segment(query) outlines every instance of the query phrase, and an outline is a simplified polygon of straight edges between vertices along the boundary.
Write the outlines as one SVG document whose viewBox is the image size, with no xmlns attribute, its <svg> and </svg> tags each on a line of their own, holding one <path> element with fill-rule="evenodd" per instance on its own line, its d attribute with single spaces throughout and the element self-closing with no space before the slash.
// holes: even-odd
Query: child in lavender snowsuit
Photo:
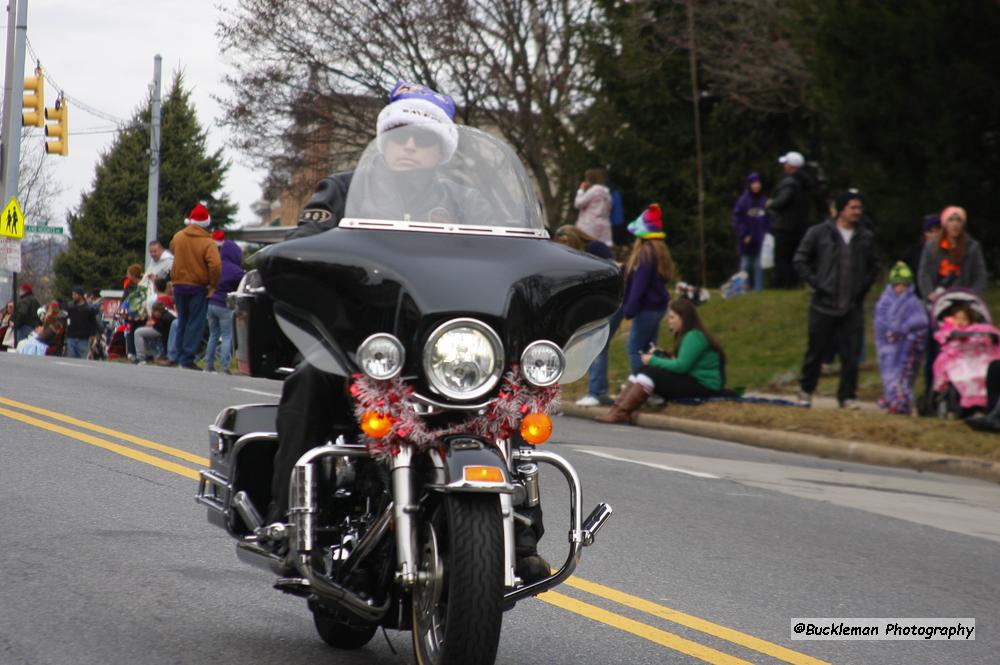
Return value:
<svg viewBox="0 0 1000 665">
<path fill-rule="evenodd" d="M 888 285 L 876 304 L 874 324 L 876 349 L 885 396 L 879 400 L 879 405 L 891 413 L 911 414 L 915 406 L 913 384 L 927 340 L 928 324 L 927 311 L 914 291 L 912 270 L 904 263 L 899 261 L 890 272 Z"/>
</svg>

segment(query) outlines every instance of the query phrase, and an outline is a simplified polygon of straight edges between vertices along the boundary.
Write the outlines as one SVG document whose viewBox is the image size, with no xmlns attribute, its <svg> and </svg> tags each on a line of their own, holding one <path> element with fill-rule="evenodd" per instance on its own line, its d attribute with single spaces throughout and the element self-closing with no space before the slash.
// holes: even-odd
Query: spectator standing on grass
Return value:
<svg viewBox="0 0 1000 665">
<path fill-rule="evenodd" d="M 574 205 L 579 212 L 576 226 L 585 233 L 611 247 L 613 243 L 610 217 L 612 208 L 612 199 L 610 190 L 605 186 L 604 169 L 592 168 L 586 170 L 584 179 L 576 193 Z"/>
<path fill-rule="evenodd" d="M 967 223 L 967 213 L 962 207 L 950 206 L 943 210 L 940 216 L 942 231 L 939 237 L 928 241 L 922 255 L 918 273 L 920 291 L 929 303 L 934 303 L 944 290 L 952 288 L 965 288 L 971 290 L 981 297 L 984 293 L 987 281 L 987 271 L 980 244 L 968 234 L 966 227 Z"/>
<path fill-rule="evenodd" d="M 212 296 L 221 276 L 221 260 L 218 248 L 207 229 L 211 222 L 209 211 L 200 203 L 195 205 L 185 223 L 185 227 L 174 235 L 170 248 L 175 257 L 172 269 L 173 295 L 177 311 L 177 331 L 178 363 L 182 368 L 197 369 L 195 359 L 202 337 L 207 317 L 208 301 Z"/>
<path fill-rule="evenodd" d="M 208 313 L 209 337 L 206 351 L 205 372 L 215 372 L 215 352 L 219 348 L 219 370 L 226 374 L 230 373 L 229 367 L 232 353 L 232 334 L 233 312 L 226 305 L 227 294 L 236 289 L 244 274 L 242 267 L 242 251 L 235 242 L 226 239 L 223 231 L 218 229 L 212 232 L 212 237 L 218 246 L 222 263 L 221 276 L 217 287 L 208 302 Z"/>
<path fill-rule="evenodd" d="M 665 401 L 687 398 L 708 398 L 721 394 L 725 381 L 724 371 L 725 355 L 721 345 L 705 328 L 693 303 L 687 299 L 678 299 L 671 302 L 668 309 L 667 324 L 674 336 L 673 353 L 662 354 L 652 350 L 642 354 L 643 366 L 615 402 L 608 414 L 598 417 L 598 421 L 608 423 L 620 423 L 629 421 L 632 413 L 653 395 L 657 395 Z"/>
<path fill-rule="evenodd" d="M 66 332 L 67 357 L 85 359 L 90 356 L 90 350 L 96 339 L 99 329 L 97 313 L 91 305 L 85 300 L 85 290 L 78 286 L 72 289 L 72 302 L 67 306 L 68 322 Z"/>
<path fill-rule="evenodd" d="M 737 241 L 740 259 L 739 270 L 746 273 L 752 280 L 754 290 L 758 292 L 763 291 L 763 270 L 761 262 L 761 252 L 765 235 L 770 232 L 770 214 L 767 209 L 767 198 L 764 194 L 761 179 L 758 173 L 752 171 L 747 178 L 745 188 L 736 202 L 732 212 L 732 222 Z"/>
<path fill-rule="evenodd" d="M 883 396 L 879 401 L 879 406 L 890 413 L 903 414 L 915 414 L 914 383 L 926 343 L 929 321 L 926 309 L 914 291 L 912 272 L 905 262 L 899 261 L 890 272 L 888 284 L 876 304 L 874 322 L 875 344 L 883 388 Z"/>
<path fill-rule="evenodd" d="M 613 403 L 613 399 L 608 394 L 608 351 L 610 343 L 622 320 L 621 307 L 609 320 L 610 328 L 607 341 L 602 351 L 594 361 L 589 370 L 588 393 L 575 402 L 579 406 L 594 406 Z M 613 261 L 610 249 L 603 243 L 586 234 L 575 226 L 567 225 L 558 228 L 554 237 L 556 241 L 579 251 L 583 251 L 602 259 L 609 261 Z"/>
<path fill-rule="evenodd" d="M 649 349 L 658 340 L 660 325 L 670 300 L 668 285 L 673 275 L 673 262 L 665 241 L 661 206 L 654 202 L 628 226 L 628 230 L 636 238 L 630 255 L 625 265 L 625 292 L 623 306 L 623 317 L 632 322 L 627 347 L 631 374 L 636 374 L 643 366 L 641 354 Z"/>
<path fill-rule="evenodd" d="M 952 288 L 968 288 L 981 297 L 984 293 L 988 275 L 980 244 L 967 233 L 967 214 L 964 208 L 957 206 L 948 206 L 940 213 L 941 233 L 928 240 L 921 255 L 917 276 L 919 291 L 928 304 L 933 304 L 943 291 Z M 937 340 L 931 335 L 928 341 L 924 376 L 928 395 L 933 381 L 933 364 L 940 350 Z"/>
<path fill-rule="evenodd" d="M 859 226 L 863 205 L 858 195 L 847 192 L 835 198 L 835 218 L 813 226 L 808 230 L 795 254 L 794 265 L 803 281 L 811 287 L 812 293 L 809 310 L 808 345 L 803 363 L 800 383 L 799 402 L 809 406 L 819 380 L 822 361 L 828 349 L 835 348 L 841 360 L 840 382 L 837 393 L 838 404 L 843 408 L 858 409 L 856 398 L 859 358 L 864 322 L 864 297 L 875 281 L 878 269 L 874 238 L 870 232 Z"/>
<path fill-rule="evenodd" d="M 940 239 L 941 229 L 941 222 L 939 214 L 924 215 L 921 224 L 921 235 L 919 240 L 908 248 L 903 254 L 902 259 L 914 276 L 914 291 L 918 297 L 923 297 L 917 279 L 922 255 L 927 244 Z"/>
<path fill-rule="evenodd" d="M 791 151 L 780 157 L 778 161 L 782 165 L 785 175 L 781 180 L 766 205 L 773 215 L 771 222 L 771 232 L 775 240 L 773 282 L 774 288 L 794 288 L 800 283 L 794 264 L 794 255 L 808 224 L 812 204 L 809 190 L 811 185 L 802 169 L 806 163 L 802 153 Z"/>
</svg>

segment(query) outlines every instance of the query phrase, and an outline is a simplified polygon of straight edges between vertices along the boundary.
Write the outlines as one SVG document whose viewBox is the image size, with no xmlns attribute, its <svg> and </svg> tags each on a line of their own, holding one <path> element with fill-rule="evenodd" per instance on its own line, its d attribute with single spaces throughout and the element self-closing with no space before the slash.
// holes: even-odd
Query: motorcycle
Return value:
<svg viewBox="0 0 1000 665">
<path fill-rule="evenodd" d="M 402 173 L 389 167 L 378 139 L 364 151 L 352 179 L 339 226 L 314 237 L 281 242 L 263 248 L 230 301 L 235 310 L 239 364 L 252 375 L 279 377 L 289 372 L 294 351 L 305 363 L 349 380 L 351 404 L 362 434 L 356 437 L 342 434 L 302 455 L 291 472 L 288 523 L 265 524 L 260 510 L 270 499 L 274 452 L 277 448 L 276 404 L 247 404 L 224 409 L 209 430 L 211 468 L 201 471 L 196 501 L 208 507 L 208 519 L 236 538 L 237 558 L 277 574 L 276 589 L 307 599 L 319 636 L 334 648 L 353 649 L 365 645 L 380 627 L 410 631 L 418 664 L 493 664 L 499 643 L 502 615 L 520 601 L 565 582 L 613 510 L 602 502 L 585 518 L 580 478 L 571 464 L 558 454 L 537 448 L 550 437 L 561 384 L 581 379 L 608 339 L 608 320 L 621 304 L 621 272 L 612 264 L 550 241 L 527 174 L 510 148 L 497 138 L 467 127 L 458 127 L 458 147 L 448 161 L 430 172 Z M 515 574 L 515 529 L 532 522 L 531 510 L 540 503 L 539 464 L 554 466 L 568 482 L 570 521 L 567 556 L 559 569 L 530 584 Z"/>
</svg>

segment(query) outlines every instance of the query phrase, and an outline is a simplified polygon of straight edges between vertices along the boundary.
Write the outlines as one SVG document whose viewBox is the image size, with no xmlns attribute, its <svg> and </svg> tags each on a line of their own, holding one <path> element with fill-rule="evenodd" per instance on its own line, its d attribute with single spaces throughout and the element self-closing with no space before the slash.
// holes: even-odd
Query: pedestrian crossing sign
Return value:
<svg viewBox="0 0 1000 665">
<path fill-rule="evenodd" d="M 12 197 L 0 216 L 0 236 L 4 236 L 17 239 L 23 239 L 25 231 L 24 217 L 16 198 Z"/>
</svg>

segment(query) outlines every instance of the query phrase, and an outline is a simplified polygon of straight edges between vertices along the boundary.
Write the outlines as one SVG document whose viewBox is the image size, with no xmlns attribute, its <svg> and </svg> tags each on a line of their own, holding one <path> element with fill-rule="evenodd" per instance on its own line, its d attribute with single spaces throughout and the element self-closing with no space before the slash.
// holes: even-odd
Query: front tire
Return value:
<svg viewBox="0 0 1000 665">
<path fill-rule="evenodd" d="M 436 514 L 423 524 L 419 537 L 418 581 L 414 588 L 412 601 L 413 643 L 418 665 L 493 665 L 496 656 L 502 620 L 504 545 L 502 522 L 498 496 L 490 494 L 446 495 Z"/>
</svg>

